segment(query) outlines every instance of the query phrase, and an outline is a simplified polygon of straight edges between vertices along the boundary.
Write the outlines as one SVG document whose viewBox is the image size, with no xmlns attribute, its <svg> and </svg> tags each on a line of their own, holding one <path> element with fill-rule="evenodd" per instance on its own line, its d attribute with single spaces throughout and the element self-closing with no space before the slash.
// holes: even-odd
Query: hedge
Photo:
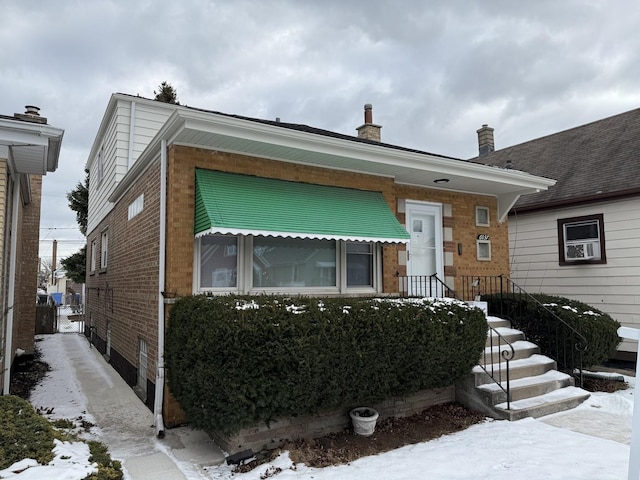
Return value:
<svg viewBox="0 0 640 480">
<path fill-rule="evenodd" d="M 499 312 L 502 304 L 502 310 L 514 323 L 514 327 L 523 331 L 529 340 L 538 345 L 543 353 L 553 357 L 561 367 L 563 353 L 556 351 L 558 344 L 556 338 L 559 334 L 555 327 L 558 323 L 556 319 L 539 309 L 536 300 L 577 331 L 586 339 L 586 349 L 583 353 L 582 364 L 585 369 L 601 363 L 615 356 L 617 347 L 621 340 L 616 333 L 620 324 L 609 315 L 585 303 L 562 297 L 544 294 L 520 295 L 507 295 L 501 298 L 499 294 L 483 296 L 482 300 L 488 302 L 490 312 Z M 574 344 L 566 346 L 573 349 Z"/>
<path fill-rule="evenodd" d="M 232 434 L 245 427 L 285 417 L 370 404 L 421 390 L 448 386 L 468 373 L 479 358 L 485 343 L 487 327 L 483 312 L 459 302 L 429 301 L 405 301 L 389 299 L 343 299 L 293 298 L 278 296 L 198 296 L 179 299 L 170 312 L 165 355 L 169 388 L 195 427 Z"/>
</svg>

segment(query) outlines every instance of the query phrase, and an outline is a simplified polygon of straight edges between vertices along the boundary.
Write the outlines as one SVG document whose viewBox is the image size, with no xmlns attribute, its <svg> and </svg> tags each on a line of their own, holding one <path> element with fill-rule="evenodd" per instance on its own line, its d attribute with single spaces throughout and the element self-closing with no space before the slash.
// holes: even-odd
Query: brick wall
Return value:
<svg viewBox="0 0 640 480">
<path fill-rule="evenodd" d="M 139 353 L 139 340 L 144 338 L 148 347 L 147 379 L 155 384 L 157 351 L 157 314 L 158 282 L 160 170 L 159 164 L 153 164 L 95 229 L 88 234 L 86 308 L 86 323 L 91 326 L 91 321 L 102 349 L 106 349 L 107 330 L 110 330 L 114 368 L 133 386 L 136 380 L 132 372 L 137 372 Z M 106 269 L 100 269 L 101 238 L 104 231 L 108 232 L 108 261 Z M 144 196 L 143 210 L 129 221 L 128 216 L 129 207 L 142 193 Z M 96 240 L 96 271 L 90 270 L 92 240 Z M 152 389 L 148 389 L 144 402 L 152 405 Z"/>
<path fill-rule="evenodd" d="M 34 339 L 36 315 L 35 294 L 38 284 L 39 238 L 42 180 L 42 176 L 30 176 L 31 202 L 26 205 L 21 205 L 17 241 L 18 246 L 16 254 L 16 272 L 17 270 L 14 309 L 14 330 L 13 349 L 21 348 L 28 354 L 33 354 L 35 345 Z"/>
<path fill-rule="evenodd" d="M 217 151 L 181 146 L 171 146 L 169 155 L 168 219 L 167 252 L 167 290 L 178 295 L 188 295 L 192 294 L 193 266 L 194 226 L 193 219 L 195 186 L 194 181 L 196 167 L 278 179 L 366 190 L 380 191 L 391 208 L 395 211 L 396 187 L 393 179 L 389 178 L 294 164 Z M 392 276 L 385 275 L 383 281 L 383 290 L 389 292 L 396 292 L 395 266 L 397 262 L 396 246 L 383 246 L 385 264 Z"/>
</svg>

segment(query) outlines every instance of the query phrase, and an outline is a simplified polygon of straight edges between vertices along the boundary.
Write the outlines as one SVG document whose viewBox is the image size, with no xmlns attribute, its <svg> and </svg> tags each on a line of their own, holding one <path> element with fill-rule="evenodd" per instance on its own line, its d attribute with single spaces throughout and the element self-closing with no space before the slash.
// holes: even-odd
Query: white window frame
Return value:
<svg viewBox="0 0 640 480">
<path fill-rule="evenodd" d="M 96 161 L 96 185 L 100 185 L 104 177 L 104 144 L 100 148 Z"/>
<path fill-rule="evenodd" d="M 90 272 L 95 272 L 96 268 L 97 260 L 97 240 L 94 238 L 91 242 L 90 264 Z"/>
<path fill-rule="evenodd" d="M 490 210 L 488 207 L 480 206 L 475 206 L 475 222 L 476 226 L 489 227 L 490 225 Z M 484 216 L 486 217 L 486 221 L 483 220 L 481 212 L 484 212 Z"/>
<path fill-rule="evenodd" d="M 267 287 L 253 288 L 253 236 L 249 235 L 245 236 L 236 236 L 238 253 L 237 258 L 237 285 L 233 287 L 216 287 L 200 288 L 201 277 L 200 266 L 200 239 L 195 239 L 194 254 L 194 270 L 193 289 L 194 293 L 202 293 L 209 292 L 215 294 L 239 293 L 254 294 L 267 293 L 333 295 L 342 294 L 375 294 L 380 292 L 382 287 L 381 256 L 381 244 L 373 242 L 372 257 L 373 265 L 372 286 L 347 286 L 347 250 L 345 241 L 336 241 L 336 285 L 325 287 Z"/>
<path fill-rule="evenodd" d="M 491 261 L 491 240 L 476 240 L 476 253 L 478 261 Z M 487 246 L 488 253 L 486 256 L 482 250 L 485 245 Z"/>
<path fill-rule="evenodd" d="M 108 231 L 106 230 L 101 233 L 100 264 L 100 269 L 106 269 L 108 262 Z"/>
<path fill-rule="evenodd" d="M 129 205 L 128 210 L 128 220 L 132 219 L 144 210 L 144 193 L 139 196 Z"/>
</svg>

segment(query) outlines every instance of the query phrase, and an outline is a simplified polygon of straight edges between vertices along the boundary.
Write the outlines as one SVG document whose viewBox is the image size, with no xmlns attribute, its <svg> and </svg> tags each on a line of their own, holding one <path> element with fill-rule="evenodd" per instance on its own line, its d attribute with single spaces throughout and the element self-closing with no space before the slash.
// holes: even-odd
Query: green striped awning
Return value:
<svg viewBox="0 0 640 480">
<path fill-rule="evenodd" d="M 201 169 L 196 169 L 195 207 L 195 236 L 200 237 L 209 234 L 257 235 L 268 236 L 394 243 L 407 243 L 410 236 L 397 220 L 380 192 L 376 192 L 287 181 Z"/>
</svg>

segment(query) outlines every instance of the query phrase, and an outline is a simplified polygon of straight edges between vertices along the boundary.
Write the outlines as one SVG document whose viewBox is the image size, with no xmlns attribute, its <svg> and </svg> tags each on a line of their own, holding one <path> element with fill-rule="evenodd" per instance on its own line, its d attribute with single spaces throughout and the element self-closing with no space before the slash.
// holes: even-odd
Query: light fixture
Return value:
<svg viewBox="0 0 640 480">
<path fill-rule="evenodd" d="M 434 180 L 434 183 L 439 184 L 444 184 L 449 182 L 450 180 L 447 178 L 442 178 Z"/>
</svg>

